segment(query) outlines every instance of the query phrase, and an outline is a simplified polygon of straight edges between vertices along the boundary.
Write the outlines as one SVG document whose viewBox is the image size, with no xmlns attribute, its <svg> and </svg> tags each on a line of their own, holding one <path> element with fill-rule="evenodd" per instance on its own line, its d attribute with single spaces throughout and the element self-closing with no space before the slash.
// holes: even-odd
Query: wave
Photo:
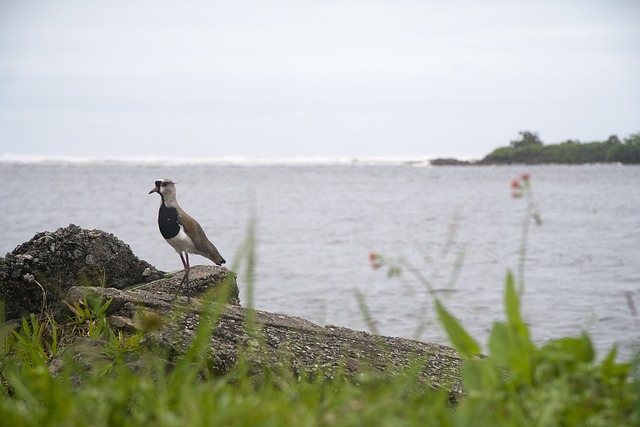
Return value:
<svg viewBox="0 0 640 427">
<path fill-rule="evenodd" d="M 2 154 L 0 158 L 0 164 L 34 164 L 57 165 L 94 165 L 129 164 L 157 166 L 209 165 L 232 166 L 332 166 L 338 165 L 353 166 L 402 166 L 425 167 L 430 166 L 430 160 L 426 157 L 301 157 L 279 158 L 260 158 L 237 156 L 210 158 L 175 158 L 146 156 L 142 157 L 86 157 L 64 156 L 37 156 Z"/>
</svg>

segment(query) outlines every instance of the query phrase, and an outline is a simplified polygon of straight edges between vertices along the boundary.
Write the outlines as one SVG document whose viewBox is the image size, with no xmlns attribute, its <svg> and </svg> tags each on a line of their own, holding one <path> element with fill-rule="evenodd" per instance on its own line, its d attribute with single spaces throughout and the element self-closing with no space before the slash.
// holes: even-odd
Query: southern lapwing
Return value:
<svg viewBox="0 0 640 427">
<path fill-rule="evenodd" d="M 160 231 L 165 240 L 179 253 L 184 269 L 184 275 L 174 297 L 176 297 L 185 283 L 188 300 L 190 300 L 189 289 L 189 253 L 200 255 L 209 259 L 218 265 L 225 264 L 225 260 L 220 254 L 217 248 L 210 242 L 200 224 L 193 218 L 184 212 L 178 204 L 176 197 L 176 191 L 174 183 L 168 179 L 158 179 L 149 194 L 156 192 L 161 195 L 161 204 L 159 209 L 158 222 Z"/>
</svg>

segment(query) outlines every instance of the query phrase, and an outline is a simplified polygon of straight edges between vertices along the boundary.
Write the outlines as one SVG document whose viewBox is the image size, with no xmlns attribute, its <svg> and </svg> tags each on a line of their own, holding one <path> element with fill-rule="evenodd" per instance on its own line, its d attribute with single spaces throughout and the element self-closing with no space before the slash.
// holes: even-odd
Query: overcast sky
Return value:
<svg viewBox="0 0 640 427">
<path fill-rule="evenodd" d="M 0 155 L 213 158 L 235 156 L 262 158 L 305 157 L 482 157 L 497 146 L 506 145 L 522 130 L 537 131 L 546 144 L 574 138 L 586 142 L 640 131 L 640 0 L 438 1 L 418 0 L 318 1 L 39 1 L 0 0 Z"/>
</svg>

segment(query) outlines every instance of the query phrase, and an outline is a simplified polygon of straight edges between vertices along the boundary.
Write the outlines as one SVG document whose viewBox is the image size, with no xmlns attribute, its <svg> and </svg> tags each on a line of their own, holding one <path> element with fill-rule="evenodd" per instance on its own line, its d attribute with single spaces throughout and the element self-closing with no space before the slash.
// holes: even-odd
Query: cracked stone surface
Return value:
<svg viewBox="0 0 640 427">
<path fill-rule="evenodd" d="M 214 369 L 221 374 L 228 372 L 238 359 L 239 348 L 249 352 L 252 366 L 256 373 L 263 369 L 274 371 L 284 369 L 298 375 L 320 374 L 331 377 L 337 370 L 345 369 L 347 375 L 354 376 L 361 373 L 379 376 L 385 376 L 408 370 L 415 362 L 420 365 L 418 378 L 432 388 L 446 387 L 450 392 L 450 400 L 457 401 L 462 394 L 461 379 L 462 359 L 456 351 L 447 346 L 401 338 L 377 336 L 368 333 L 330 325 L 324 327 L 298 317 L 244 308 L 237 305 L 225 304 L 218 307 L 220 314 L 212 329 L 207 355 Z M 160 330 L 146 335 L 147 341 L 167 350 L 167 354 L 182 355 L 191 343 L 204 318 L 209 318 L 210 306 L 195 298 L 188 305 L 185 297 L 179 297 L 176 307 L 167 295 L 142 289 L 124 290 L 105 288 L 74 287 L 68 292 L 71 300 L 81 300 L 88 295 L 98 295 L 105 299 L 112 299 L 108 314 L 117 318 L 116 327 L 125 317 L 139 329 L 144 329 L 141 319 L 150 317 L 162 319 Z"/>
</svg>

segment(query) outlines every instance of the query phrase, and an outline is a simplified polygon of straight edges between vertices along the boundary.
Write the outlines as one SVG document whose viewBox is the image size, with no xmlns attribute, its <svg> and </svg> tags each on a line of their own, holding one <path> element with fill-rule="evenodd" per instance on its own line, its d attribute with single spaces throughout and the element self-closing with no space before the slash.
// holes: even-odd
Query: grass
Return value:
<svg viewBox="0 0 640 427">
<path fill-rule="evenodd" d="M 296 375 L 284 369 L 276 372 L 264 371 L 257 375 L 252 370 L 250 352 L 240 353 L 237 365 L 226 375 L 218 376 L 208 368 L 207 352 L 210 333 L 221 313 L 221 305 L 209 300 L 207 313 L 202 316 L 192 344 L 174 366 L 169 366 L 164 355 L 145 345 L 122 346 L 122 336 L 109 328 L 105 318 L 109 301 L 85 301 L 70 306 L 71 317 L 67 323 L 59 324 L 52 320 L 42 322 L 35 316 L 23 320 L 21 332 L 11 332 L 6 338 L 5 352 L 0 356 L 0 424 L 14 426 L 73 425 L 136 425 L 182 426 L 201 425 L 293 425 L 300 426 L 377 424 L 384 418 L 384 423 L 412 425 L 434 415 L 435 410 L 449 412 L 447 391 L 427 391 L 415 385 L 412 376 L 399 376 L 386 380 L 361 375 L 353 379 L 339 373 L 331 378 L 321 375 Z M 55 349 L 68 335 L 82 336 L 88 340 L 100 340 L 106 344 L 98 346 L 100 364 L 94 363 L 90 366 L 75 357 L 76 353 Z M 64 362 L 60 371 L 50 368 L 60 360 Z M 257 326 L 246 325 L 254 329 L 253 336 L 260 336 Z M 129 340 L 140 344 L 133 336 Z M 405 413 L 410 406 L 416 409 Z"/>
<path fill-rule="evenodd" d="M 332 377 L 297 375 L 287 371 L 250 373 L 250 355 L 241 356 L 237 366 L 225 375 L 219 377 L 207 370 L 206 337 L 215 323 L 219 305 L 211 304 L 211 310 L 200 325 L 192 345 L 174 366 L 169 367 L 165 358 L 142 345 L 122 346 L 122 338 L 114 331 L 106 332 L 86 323 L 102 324 L 106 302 L 94 303 L 76 313 L 71 321 L 88 333 L 98 333 L 107 344 L 102 349 L 108 368 L 100 366 L 87 367 L 57 347 L 63 328 L 51 320 L 41 322 L 35 317 L 23 320 L 22 331 L 8 334 L 5 352 L 1 357 L 0 424 L 15 426 L 41 426 L 45 425 L 84 426 L 132 425 L 183 426 L 212 425 L 283 426 L 442 425 L 446 426 L 487 425 L 529 426 L 584 425 L 621 426 L 640 425 L 640 383 L 632 371 L 634 364 L 615 362 L 615 350 L 598 363 L 588 335 L 557 339 L 539 348 L 531 341 L 528 329 L 520 314 L 519 299 L 513 276 L 508 274 L 505 286 L 506 321 L 494 323 L 489 343 L 490 353 L 487 358 L 478 357 L 479 346 L 441 303 L 435 302 L 439 317 L 455 346 L 466 359 L 463 381 L 467 395 L 458 405 L 450 406 L 447 391 L 419 387 L 411 369 L 390 379 L 375 378 L 364 375 L 351 379 L 339 374 Z M 50 368 L 52 357 L 65 359 L 64 368 L 54 374 Z M 138 363 L 130 364 L 132 350 L 137 356 Z"/>
</svg>

